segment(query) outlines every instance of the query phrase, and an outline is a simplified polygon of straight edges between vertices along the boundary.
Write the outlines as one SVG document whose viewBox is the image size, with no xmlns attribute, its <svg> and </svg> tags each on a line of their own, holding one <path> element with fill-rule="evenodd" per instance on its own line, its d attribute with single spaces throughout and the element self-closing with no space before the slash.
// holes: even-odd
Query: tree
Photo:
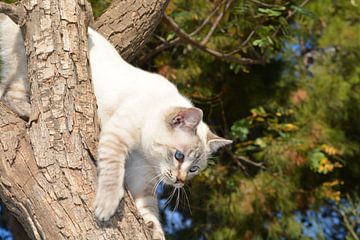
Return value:
<svg viewBox="0 0 360 240">
<path fill-rule="evenodd" d="M 24 37 L 28 59 L 28 77 L 31 84 L 31 115 L 27 124 L 0 102 L 0 140 L 0 197 L 7 207 L 22 224 L 31 239 L 131 239 L 148 239 L 149 235 L 129 196 L 122 201 L 121 214 L 117 213 L 108 227 L 101 226 L 95 219 L 92 212 L 95 187 L 96 169 L 94 162 L 96 155 L 96 144 L 99 127 L 96 115 L 96 104 L 91 85 L 87 55 L 87 24 L 92 21 L 91 8 L 87 2 L 72 0 L 57 1 L 53 0 L 37 1 L 24 1 L 16 5 L 0 3 L 0 12 L 6 13 L 21 27 Z M 123 47 L 125 56 L 129 58 L 134 55 L 140 46 L 146 41 L 160 19 L 167 2 L 159 0 L 149 1 L 145 4 L 135 1 L 119 1 L 113 1 L 111 6 L 95 24 L 118 48 Z"/>
</svg>

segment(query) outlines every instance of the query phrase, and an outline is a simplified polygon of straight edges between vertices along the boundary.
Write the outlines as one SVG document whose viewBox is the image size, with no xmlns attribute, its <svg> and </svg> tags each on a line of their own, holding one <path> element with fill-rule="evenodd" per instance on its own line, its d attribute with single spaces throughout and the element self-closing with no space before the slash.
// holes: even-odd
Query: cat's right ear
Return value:
<svg viewBox="0 0 360 240">
<path fill-rule="evenodd" d="M 233 144 L 231 143 L 234 141 L 226 139 L 220 137 L 213 133 L 209 130 L 207 136 L 208 153 L 210 154 L 214 153 L 219 149 L 227 145 Z"/>
<path fill-rule="evenodd" d="M 170 116 L 170 126 L 173 128 L 179 127 L 185 130 L 190 130 L 194 131 L 202 119 L 203 115 L 203 113 L 201 109 L 193 107 L 192 108 L 188 108 L 178 107 Z"/>
</svg>

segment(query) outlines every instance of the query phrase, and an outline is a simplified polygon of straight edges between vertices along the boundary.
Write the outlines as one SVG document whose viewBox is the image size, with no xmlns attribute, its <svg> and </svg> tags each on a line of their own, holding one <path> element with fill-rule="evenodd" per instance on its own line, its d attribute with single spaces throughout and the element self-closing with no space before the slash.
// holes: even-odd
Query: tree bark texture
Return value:
<svg viewBox="0 0 360 240">
<path fill-rule="evenodd" d="M 130 61 L 136 56 L 136 54 L 147 41 L 157 26 L 169 1 L 170 0 L 114 0 L 106 12 L 105 12 L 98 18 L 94 24 L 94 28 L 101 33 L 113 44 L 124 59 Z"/>
<path fill-rule="evenodd" d="M 86 23 L 87 21 L 86 2 L 79 0 L 26 0 L 20 3 L 27 11 L 21 27 L 23 32 L 28 60 L 28 77 L 31 87 L 31 110 L 30 121 L 26 123 L 0 103 L 0 197 L 8 209 L 14 213 L 32 239 L 149 239 L 146 227 L 138 215 L 131 199 L 128 195 L 123 200 L 119 211 L 105 227 L 94 219 L 93 209 L 96 181 L 96 168 L 92 160 L 94 159 L 99 126 L 96 115 L 96 104 L 92 89 L 89 72 Z M 123 28 L 130 38 L 121 40 L 129 57 L 137 48 L 129 46 L 136 41 L 139 45 L 150 32 L 142 34 L 132 30 L 138 23 Z M 133 18 L 140 19 L 146 13 L 133 11 L 129 11 L 123 8 L 123 15 L 130 13 Z M 135 34 L 140 34 L 143 38 L 136 38 Z M 146 29 L 154 29 L 153 25 Z M 146 1 L 142 6 L 148 6 Z M 150 12 L 156 11 L 154 7 Z M 150 24 L 146 21 L 143 25 Z M 128 40 L 133 38 L 138 40 Z"/>
<path fill-rule="evenodd" d="M 123 211 L 122 216 L 116 216 L 107 227 L 99 226 L 93 216 L 92 209 L 95 181 L 95 169 L 90 160 L 84 161 L 82 168 L 74 169 L 66 167 L 60 167 L 56 162 L 52 168 L 57 168 L 58 172 L 54 174 L 50 168 L 39 167 L 31 145 L 25 122 L 1 103 L 0 104 L 0 197 L 8 208 L 22 224 L 31 239 L 131 239 L 148 239 L 144 229 L 142 220 L 137 215 L 136 210 L 128 196 L 121 207 Z M 64 175 L 51 179 L 51 175 Z"/>
</svg>

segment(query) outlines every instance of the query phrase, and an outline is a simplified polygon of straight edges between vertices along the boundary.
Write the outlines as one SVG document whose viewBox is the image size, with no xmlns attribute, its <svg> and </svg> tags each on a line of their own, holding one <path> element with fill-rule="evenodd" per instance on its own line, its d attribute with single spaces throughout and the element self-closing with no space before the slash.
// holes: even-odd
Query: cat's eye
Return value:
<svg viewBox="0 0 360 240">
<path fill-rule="evenodd" d="M 176 159 L 177 160 L 182 162 L 184 160 L 185 156 L 181 151 L 177 150 L 176 149 L 175 155 L 174 155 Z"/>
<path fill-rule="evenodd" d="M 190 173 L 196 173 L 199 169 L 199 167 L 197 166 L 192 166 L 189 170 Z"/>
</svg>

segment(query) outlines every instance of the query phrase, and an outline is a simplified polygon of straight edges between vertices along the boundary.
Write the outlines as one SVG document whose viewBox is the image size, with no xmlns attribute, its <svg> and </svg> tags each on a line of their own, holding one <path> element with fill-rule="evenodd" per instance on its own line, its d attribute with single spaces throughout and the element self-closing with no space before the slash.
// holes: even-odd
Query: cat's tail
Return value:
<svg viewBox="0 0 360 240">
<path fill-rule="evenodd" d="M 29 101 L 28 95 L 29 89 L 29 85 L 27 79 L 27 68 L 25 50 L 24 42 L 21 34 L 20 27 L 16 24 L 6 15 L 0 13 L 0 99 L 5 98 L 12 101 L 23 103 L 28 103 Z"/>
</svg>

